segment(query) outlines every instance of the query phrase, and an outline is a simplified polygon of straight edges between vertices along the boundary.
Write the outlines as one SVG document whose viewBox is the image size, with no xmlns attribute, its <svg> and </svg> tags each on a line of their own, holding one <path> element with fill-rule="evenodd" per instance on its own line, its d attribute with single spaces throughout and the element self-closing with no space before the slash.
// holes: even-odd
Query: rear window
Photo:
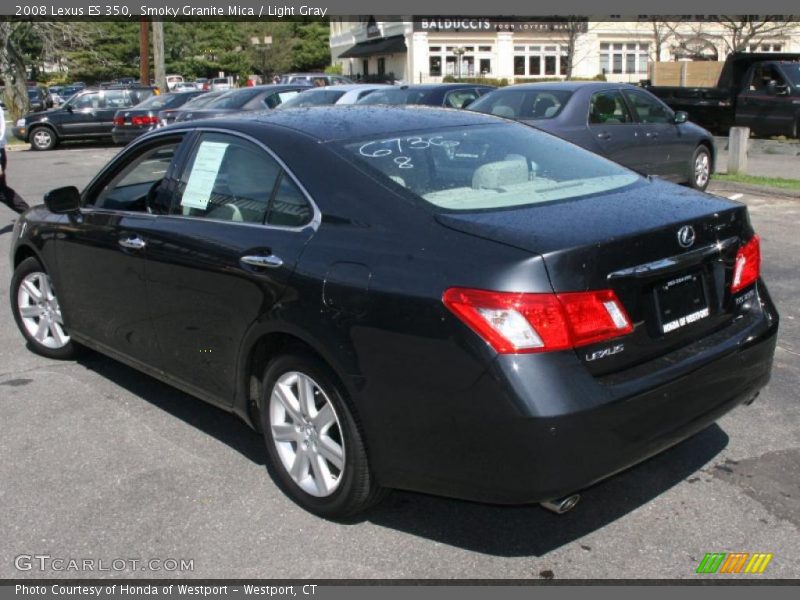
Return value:
<svg viewBox="0 0 800 600">
<path fill-rule="evenodd" d="M 639 181 L 638 175 L 618 165 L 558 138 L 524 125 L 507 123 L 481 126 L 456 127 L 340 143 L 345 151 L 390 187 L 407 191 L 437 208 L 462 211 L 501 208 L 550 202 L 616 190 Z"/>
<path fill-rule="evenodd" d="M 247 90 L 237 90 L 222 95 L 208 104 L 208 108 L 219 109 L 238 109 L 262 92 L 259 89 L 252 88 Z"/>
<path fill-rule="evenodd" d="M 791 82 L 795 87 L 800 88 L 800 63 L 795 64 L 782 65 L 782 70 L 787 76 Z"/>
<path fill-rule="evenodd" d="M 311 90 L 303 92 L 284 102 L 280 108 L 301 107 L 328 105 L 333 105 L 344 95 L 345 91 L 320 89 L 318 90 Z"/>
<path fill-rule="evenodd" d="M 561 112 L 571 96 L 572 92 L 559 90 L 523 90 L 505 90 L 492 92 L 476 100 L 469 106 L 470 110 L 512 119 L 548 119 L 556 117 Z"/>
<path fill-rule="evenodd" d="M 394 105 L 423 104 L 426 92 L 418 90 L 406 89 L 390 89 L 388 90 L 377 90 L 357 102 L 357 104 L 375 105 L 379 104 Z"/>
</svg>

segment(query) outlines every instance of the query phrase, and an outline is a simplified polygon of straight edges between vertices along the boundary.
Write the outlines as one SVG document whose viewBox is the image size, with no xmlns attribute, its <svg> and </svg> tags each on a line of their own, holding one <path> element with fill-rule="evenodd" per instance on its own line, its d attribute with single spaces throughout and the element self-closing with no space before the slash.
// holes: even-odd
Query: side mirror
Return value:
<svg viewBox="0 0 800 600">
<path fill-rule="evenodd" d="M 676 124 L 680 124 L 688 122 L 688 114 L 684 111 L 678 111 L 674 113 L 673 122 Z"/>
<path fill-rule="evenodd" d="M 766 92 L 770 95 L 776 95 L 777 91 L 777 83 L 775 80 L 771 80 L 767 83 L 766 88 Z"/>
<path fill-rule="evenodd" d="M 62 214 L 73 213 L 79 211 L 81 203 L 81 199 L 80 194 L 77 188 L 73 186 L 68 186 L 52 190 L 46 193 L 44 197 L 44 202 L 49 211 L 55 214 Z"/>
</svg>

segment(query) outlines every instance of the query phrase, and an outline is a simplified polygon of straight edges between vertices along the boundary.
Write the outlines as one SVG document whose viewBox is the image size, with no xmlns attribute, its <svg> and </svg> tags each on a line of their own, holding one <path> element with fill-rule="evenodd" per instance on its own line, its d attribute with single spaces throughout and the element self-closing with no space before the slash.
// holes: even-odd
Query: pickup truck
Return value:
<svg viewBox="0 0 800 600">
<path fill-rule="evenodd" d="M 644 86 L 647 90 L 660 98 L 674 110 L 687 112 L 691 120 L 716 133 L 726 135 L 731 126 L 747 126 L 756 136 L 784 135 L 795 138 L 800 137 L 800 54 L 776 53 L 733 53 L 726 60 L 716 86 L 710 88 L 658 86 Z"/>
</svg>

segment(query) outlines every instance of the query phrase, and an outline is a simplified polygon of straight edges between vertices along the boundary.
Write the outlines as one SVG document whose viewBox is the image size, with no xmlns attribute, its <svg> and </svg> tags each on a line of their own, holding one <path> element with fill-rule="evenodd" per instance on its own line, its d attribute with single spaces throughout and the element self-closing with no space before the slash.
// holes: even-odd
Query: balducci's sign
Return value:
<svg viewBox="0 0 800 600">
<path fill-rule="evenodd" d="M 459 17 L 430 17 L 428 18 L 415 18 L 413 22 L 414 31 L 455 32 L 495 32 L 499 31 L 518 32 L 535 32 L 568 31 L 574 28 L 582 32 L 587 31 L 587 22 L 581 18 L 574 21 L 524 21 L 502 20 L 483 18 Z"/>
</svg>

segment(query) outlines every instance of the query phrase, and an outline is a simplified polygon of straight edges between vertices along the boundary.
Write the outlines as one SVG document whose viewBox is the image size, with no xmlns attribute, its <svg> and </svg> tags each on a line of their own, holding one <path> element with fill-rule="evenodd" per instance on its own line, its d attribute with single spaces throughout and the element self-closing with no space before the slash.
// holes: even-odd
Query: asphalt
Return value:
<svg viewBox="0 0 800 600">
<path fill-rule="evenodd" d="M 772 382 L 752 406 L 738 408 L 701 433 L 656 458 L 585 491 L 580 505 L 568 515 L 556 516 L 535 506 L 499 507 L 397 492 L 362 518 L 346 524 L 326 522 L 300 510 L 278 490 L 266 473 L 263 441 L 235 418 L 101 355 L 89 354 L 77 362 L 45 360 L 27 350 L 9 312 L 7 282 L 0 292 L 0 578 L 23 577 L 142 576 L 344 578 L 696 578 L 695 569 L 706 552 L 769 552 L 775 555 L 762 577 L 793 578 L 800 576 L 800 309 L 797 300 L 800 265 L 800 199 L 726 186 L 724 195 L 743 194 L 762 242 L 764 275 L 781 312 L 782 322 Z M 94 146 L 39 153 L 24 150 L 10 155 L 8 182 L 31 202 L 38 202 L 46 190 L 63 185 L 84 185 L 117 148 Z M 104 560 L 107 567 L 115 559 L 193 559 L 192 571 L 135 570 L 82 572 L 14 568 L 17 555 Z M 11 224 L 16 215 L 0 205 L 0 253 L 8 253 Z M 0 281 L 10 281 L 8 260 L 1 260 Z"/>
</svg>

